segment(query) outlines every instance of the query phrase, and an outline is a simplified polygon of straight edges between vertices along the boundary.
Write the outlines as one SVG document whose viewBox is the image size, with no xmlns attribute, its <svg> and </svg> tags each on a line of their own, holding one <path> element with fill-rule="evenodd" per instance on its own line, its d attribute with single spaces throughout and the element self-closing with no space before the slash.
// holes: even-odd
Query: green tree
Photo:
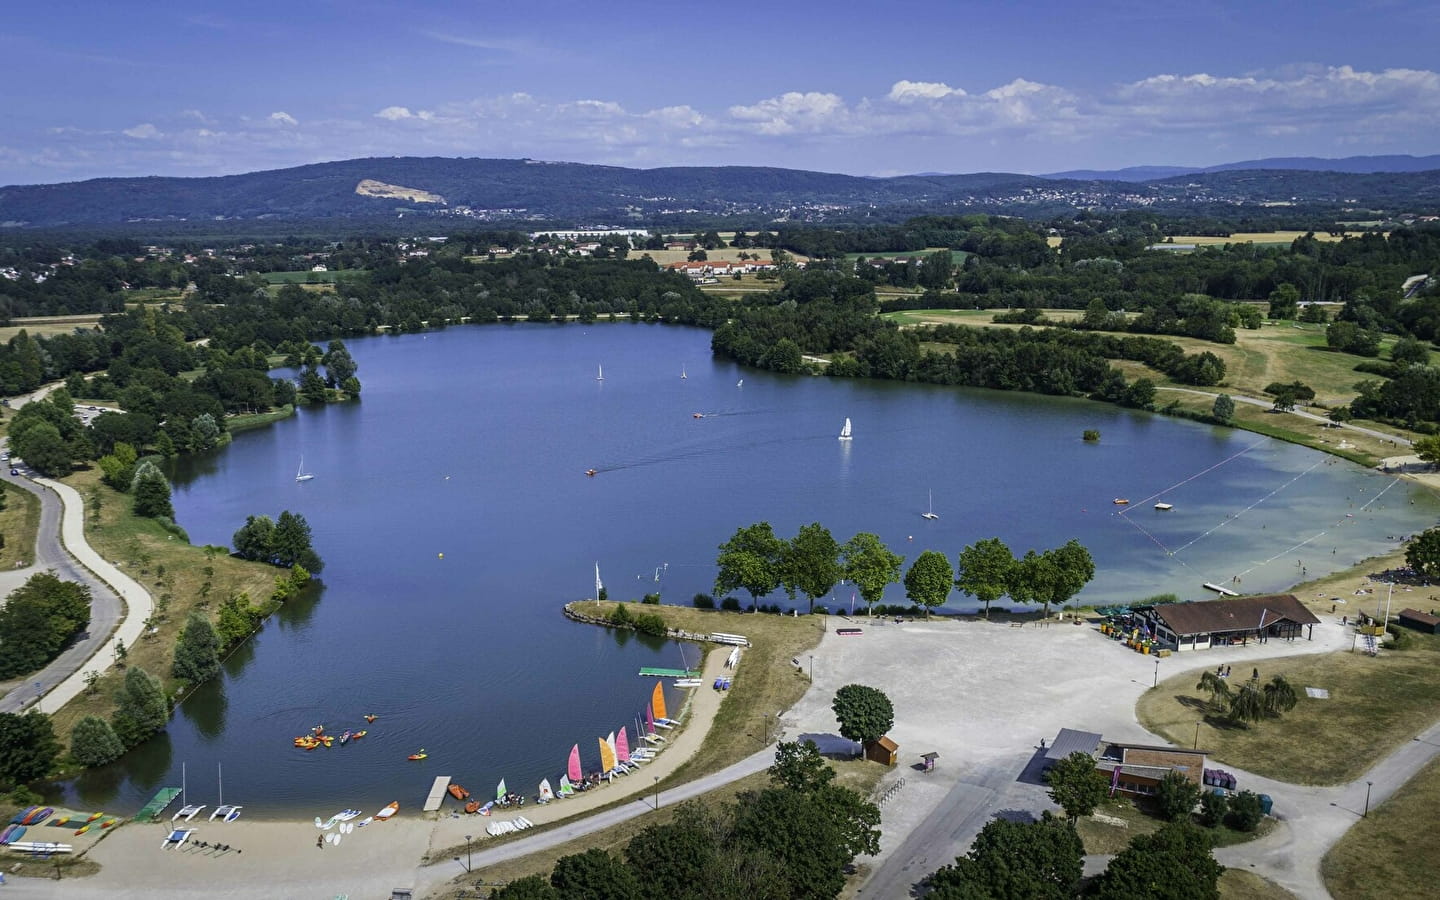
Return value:
<svg viewBox="0 0 1440 900">
<path fill-rule="evenodd" d="M 328 398 L 324 379 L 314 365 L 310 364 L 303 369 L 299 380 L 299 399 L 306 404 L 324 403 Z"/>
<path fill-rule="evenodd" d="M 1082 817 L 1091 815 L 1105 799 L 1108 791 L 1108 781 L 1096 767 L 1095 759 L 1089 754 L 1082 751 L 1076 751 L 1053 765 L 1045 775 L 1048 785 L 1050 798 L 1061 807 L 1072 825 Z"/>
<path fill-rule="evenodd" d="M 139 516 L 154 518 L 173 518 L 174 512 L 171 500 L 171 486 L 159 468 L 147 460 L 136 467 L 130 490 L 134 500 L 134 513 Z"/>
<path fill-rule="evenodd" d="M 1272 716 L 1278 716 L 1293 709 L 1297 705 L 1298 697 L 1294 688 L 1283 675 L 1276 675 L 1267 683 L 1262 688 L 1266 712 Z"/>
<path fill-rule="evenodd" d="M 1075 889 L 1082 875 L 1084 848 L 1077 831 L 1047 812 L 1040 822 L 1019 822 L 1001 818 L 992 819 L 980 831 L 966 856 L 957 858 L 954 865 L 943 867 L 931 876 L 926 897 L 932 900 L 979 900 L 983 898 L 1013 898 L 1017 900 L 1067 900 L 1075 895 Z"/>
<path fill-rule="evenodd" d="M 1419 437 L 1414 440 L 1412 449 L 1419 458 L 1433 467 L 1440 463 L 1440 434 Z"/>
<path fill-rule="evenodd" d="M 349 353 L 343 341 L 337 339 L 329 342 L 326 352 L 322 358 L 322 363 L 326 370 L 325 380 L 330 387 L 338 387 L 351 378 L 355 377 L 358 367 Z"/>
<path fill-rule="evenodd" d="M 773 783 L 788 789 L 807 793 L 816 791 L 833 782 L 836 773 L 827 763 L 813 740 L 790 742 L 778 742 L 775 761 L 767 772 Z"/>
<path fill-rule="evenodd" d="M 1268 316 L 1272 319 L 1287 320 L 1294 319 L 1297 313 L 1300 294 L 1296 286 L 1288 282 L 1279 284 L 1269 295 L 1269 305 Z"/>
<path fill-rule="evenodd" d="M 847 739 L 864 744 L 872 743 L 887 733 L 894 724 L 894 708 L 888 697 L 880 690 L 862 684 L 850 684 L 838 689 L 832 703 L 832 708 L 838 721 L 840 734 Z"/>
<path fill-rule="evenodd" d="M 311 529 L 302 514 L 283 510 L 275 526 L 272 547 L 272 560 L 275 565 L 288 568 L 298 564 L 311 573 L 319 573 L 323 568 L 323 563 L 312 547 Z"/>
<path fill-rule="evenodd" d="M 114 445 L 111 453 L 101 457 L 98 462 L 102 472 L 102 479 L 111 487 L 122 492 L 129 490 L 134 474 L 134 468 L 138 458 L 135 448 L 127 442 L 119 442 Z"/>
<path fill-rule="evenodd" d="M 1258 685 L 1252 681 L 1246 681 L 1230 699 L 1229 717 L 1236 722 L 1245 723 L 1262 721 L 1268 714 L 1265 699 Z"/>
<path fill-rule="evenodd" d="M 230 595 L 221 605 L 217 612 L 217 623 L 216 630 L 221 646 L 228 648 L 254 631 L 261 617 L 261 612 L 253 606 L 247 593 L 241 592 Z"/>
<path fill-rule="evenodd" d="M 179 637 L 175 648 L 171 674 L 195 686 L 216 676 L 220 671 L 219 644 L 217 633 L 207 618 L 198 612 L 192 611 Z"/>
<path fill-rule="evenodd" d="M 1039 598 L 1044 604 L 1043 614 L 1047 619 L 1051 603 L 1061 607 L 1068 602 L 1093 579 L 1095 572 L 1094 562 L 1087 549 L 1073 538 L 1060 548 L 1045 551 L 1038 566 L 1038 571 L 1033 577 L 1037 578 L 1040 587 Z"/>
<path fill-rule="evenodd" d="M 124 746 L 108 722 L 94 715 L 87 715 L 78 722 L 72 731 L 70 746 L 70 753 L 81 766 L 91 768 L 107 764 L 120 757 L 124 752 Z"/>
<path fill-rule="evenodd" d="M 1235 413 L 1235 401 L 1227 394 L 1222 393 L 1216 396 L 1212 409 L 1212 414 L 1214 418 L 1222 422 L 1228 423 L 1233 420 Z"/>
<path fill-rule="evenodd" d="M 1227 822 L 1237 830 L 1245 832 L 1253 832 L 1258 826 L 1263 817 L 1263 807 L 1262 802 L 1258 794 L 1248 791 L 1242 791 L 1230 798 Z"/>
<path fill-rule="evenodd" d="M 920 554 L 905 575 L 904 582 L 907 598 L 926 609 L 927 619 L 931 609 L 943 605 L 947 598 L 954 582 L 954 572 L 946 556 L 936 551 L 927 550 Z"/>
<path fill-rule="evenodd" d="M 801 527 L 796 537 L 787 544 L 782 559 L 783 575 L 781 580 L 789 593 L 798 590 L 808 598 L 810 612 L 813 612 L 815 599 L 828 593 L 842 577 L 843 570 L 839 561 L 840 547 L 829 531 L 817 522 Z"/>
<path fill-rule="evenodd" d="M 10 445 L 15 453 L 26 461 L 29 466 L 41 474 L 50 477 L 60 477 L 70 473 L 73 462 L 69 443 L 62 435 L 57 427 L 47 422 L 39 422 L 17 434 L 12 428 Z"/>
<path fill-rule="evenodd" d="M 776 536 L 767 521 L 740 528 L 726 543 L 719 546 L 720 553 L 717 559 L 718 572 L 713 592 L 719 597 L 741 588 L 749 592 L 754 603 L 775 590 L 781 583 L 781 573 L 786 543 Z"/>
<path fill-rule="evenodd" d="M 214 417 L 208 413 L 204 413 L 193 418 L 191 422 L 190 438 L 193 449 L 201 452 L 211 450 L 218 444 L 221 434 L 221 430 Z"/>
<path fill-rule="evenodd" d="M 935 290 L 943 290 L 951 286 L 954 271 L 954 267 L 951 252 L 947 249 L 928 254 L 922 261 L 918 275 L 918 279 L 921 286 Z"/>
<path fill-rule="evenodd" d="M 1407 564 L 1414 568 L 1420 574 L 1431 577 L 1440 576 L 1440 526 L 1426 530 L 1411 540 L 1406 546 L 1405 557 Z"/>
<path fill-rule="evenodd" d="M 1190 823 L 1168 822 L 1152 834 L 1139 836 L 1132 840 L 1129 847 L 1113 858 L 1106 870 L 1093 885 L 1090 895 L 1101 900 L 1219 900 L 1218 881 L 1224 869 L 1211 855 L 1210 836 Z"/>
<path fill-rule="evenodd" d="M 1200 819 L 1202 824 L 1212 828 L 1222 824 L 1228 812 L 1228 800 L 1223 792 L 1212 791 L 1206 790 L 1200 798 Z"/>
<path fill-rule="evenodd" d="M 169 704 L 159 681 L 141 666 L 127 668 L 126 676 L 116 698 L 116 708 L 112 721 L 114 731 L 126 747 L 134 747 L 166 726 L 169 716 Z"/>
<path fill-rule="evenodd" d="M 1232 694 L 1227 680 L 1216 673 L 1206 670 L 1202 675 L 1196 689 L 1207 691 L 1210 695 L 1210 707 L 1217 712 L 1222 712 L 1228 709 Z"/>
<path fill-rule="evenodd" d="M 771 788 L 756 793 L 742 794 L 736 811 L 731 843 L 734 848 L 761 854 L 777 863 L 773 870 L 777 880 L 768 886 L 769 896 L 810 900 L 835 897 L 845 884 L 844 867 L 855 857 L 847 845 L 845 824 L 837 820 L 827 798 L 819 794 L 810 794 L 779 788 Z"/>
<path fill-rule="evenodd" d="M 631 839 L 624 849 L 625 860 L 630 870 L 640 875 L 639 882 L 640 896 L 646 900 L 667 900 L 696 896 L 696 888 L 709 882 L 719 848 L 714 835 L 720 826 L 702 805 L 692 802 L 683 805 L 672 822 L 648 827 Z"/>
<path fill-rule="evenodd" d="M 260 561 L 269 561 L 273 556 L 275 524 L 269 516 L 247 516 L 245 525 L 232 536 L 232 543 L 236 555 L 244 559 Z"/>
<path fill-rule="evenodd" d="M 1157 788 L 1156 798 L 1161 816 L 1170 821 L 1178 821 L 1187 818 L 1200 800 L 1201 788 L 1185 775 L 1173 769 L 1165 774 Z"/>
<path fill-rule="evenodd" d="M 582 900 L 640 900 L 641 896 L 639 882 L 635 874 L 618 859 L 602 849 L 594 848 L 581 853 L 563 857 L 556 861 L 549 881 L 562 898 Z"/>
<path fill-rule="evenodd" d="M 537 874 L 514 880 L 489 894 L 491 900 L 564 900 L 560 892 L 542 876 Z"/>
<path fill-rule="evenodd" d="M 905 558 L 892 552 L 874 533 L 860 532 L 853 537 L 841 548 L 844 578 L 854 583 L 867 606 L 867 610 L 882 599 L 887 586 L 900 581 L 900 571 Z"/>
<path fill-rule="evenodd" d="M 24 714 L 0 713 L 0 785 L 9 788 L 36 780 L 48 774 L 60 750 L 50 718 L 36 709 Z"/>
<path fill-rule="evenodd" d="M 1399 339 L 1392 348 L 1391 353 L 1392 360 L 1399 365 L 1414 366 L 1423 366 L 1428 364 L 1429 358 L 1429 350 L 1427 344 L 1413 337 L 1407 336 Z"/>
<path fill-rule="evenodd" d="M 35 574 L 9 594 L 0 610 L 0 665 L 0 678 L 11 678 L 39 669 L 56 657 L 70 640 L 90 624 L 91 591 L 87 586 L 60 579 L 52 570 Z"/>
<path fill-rule="evenodd" d="M 967 596 L 973 596 L 984 604 L 984 616 L 988 619 L 991 604 L 1005 594 L 1012 579 L 1016 561 L 1009 547 L 997 538 L 981 539 L 961 550 L 957 561 L 955 587 Z"/>
</svg>

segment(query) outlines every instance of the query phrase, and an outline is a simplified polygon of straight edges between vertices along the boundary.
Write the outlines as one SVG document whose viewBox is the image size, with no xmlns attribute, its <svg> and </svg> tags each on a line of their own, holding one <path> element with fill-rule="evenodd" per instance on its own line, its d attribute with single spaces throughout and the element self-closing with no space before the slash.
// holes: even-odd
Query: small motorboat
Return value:
<svg viewBox="0 0 1440 900">
<path fill-rule="evenodd" d="M 692 418 L 699 419 L 704 418 L 704 414 L 697 412 L 692 414 Z"/>
<path fill-rule="evenodd" d="M 378 717 L 377 715 L 373 714 L 368 714 L 364 716 L 366 723 L 373 723 Z"/>
<path fill-rule="evenodd" d="M 1131 502 L 1126 498 L 1115 498 L 1112 502 L 1116 505 L 1127 505 Z"/>
<path fill-rule="evenodd" d="M 459 801 L 464 802 L 470 798 L 470 792 L 461 786 L 452 782 L 447 789 L 449 794 Z"/>
<path fill-rule="evenodd" d="M 429 756 L 423 748 L 416 753 L 410 754 L 407 758 L 409 761 L 418 761 L 426 759 Z"/>
<path fill-rule="evenodd" d="M 597 470 L 593 468 L 586 470 L 585 474 L 590 477 L 594 477 L 597 473 Z"/>
</svg>

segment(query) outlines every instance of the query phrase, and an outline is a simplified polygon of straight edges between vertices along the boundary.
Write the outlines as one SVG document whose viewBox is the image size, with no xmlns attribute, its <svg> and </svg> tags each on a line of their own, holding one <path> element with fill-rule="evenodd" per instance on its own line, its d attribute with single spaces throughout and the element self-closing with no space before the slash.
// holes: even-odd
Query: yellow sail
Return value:
<svg viewBox="0 0 1440 900">
<path fill-rule="evenodd" d="M 614 751 L 604 737 L 598 739 L 601 761 L 601 768 L 602 772 L 609 772 L 616 767 L 616 757 Z"/>
<path fill-rule="evenodd" d="M 657 681 L 652 694 L 652 708 L 655 719 L 669 719 L 665 704 L 665 700 L 662 682 Z"/>
</svg>

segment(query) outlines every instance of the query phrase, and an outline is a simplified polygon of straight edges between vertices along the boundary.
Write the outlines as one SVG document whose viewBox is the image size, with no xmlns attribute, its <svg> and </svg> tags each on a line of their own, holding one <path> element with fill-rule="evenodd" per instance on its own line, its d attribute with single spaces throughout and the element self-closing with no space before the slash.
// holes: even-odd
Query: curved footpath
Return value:
<svg viewBox="0 0 1440 900">
<path fill-rule="evenodd" d="M 1396 435 L 1389 434 L 1346 422 L 1336 422 L 1324 416 L 1297 409 L 1291 409 L 1286 414 L 1352 431 L 1391 442 L 1396 445 L 1411 446 L 1412 440 Z M 1232 400 L 1250 405 L 1273 410 L 1273 403 L 1243 395 L 1231 394 Z M 1158 387 L 1156 391 L 1168 391 L 1215 398 L 1220 395 L 1217 393 L 1192 389 L 1169 387 Z"/>
<path fill-rule="evenodd" d="M 34 673 L 0 699 L 0 712 L 18 712 L 37 703 L 40 710 L 51 714 L 85 690 L 85 674 L 91 671 L 104 674 L 113 664 L 113 653 L 106 652 L 118 637 L 129 646 L 141 636 L 145 621 L 153 611 L 152 599 L 146 589 L 103 558 L 85 541 L 83 500 L 72 487 L 44 478 L 29 479 L 8 475 L 8 468 L 0 470 L 0 477 L 37 496 L 41 504 L 41 517 L 37 534 L 34 566 L 6 574 L 7 591 L 19 585 L 9 583 L 14 576 L 27 577 L 37 571 L 54 570 L 59 577 L 86 585 L 91 590 L 91 621 L 88 629 L 57 658 L 38 673 Z"/>
</svg>

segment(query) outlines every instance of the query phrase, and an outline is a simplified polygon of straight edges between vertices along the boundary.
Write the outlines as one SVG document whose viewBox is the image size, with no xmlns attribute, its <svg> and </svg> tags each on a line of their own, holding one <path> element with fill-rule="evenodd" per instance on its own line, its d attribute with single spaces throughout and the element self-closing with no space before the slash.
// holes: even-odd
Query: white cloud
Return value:
<svg viewBox="0 0 1440 900">
<path fill-rule="evenodd" d="M 389 106 L 374 114 L 375 117 L 392 121 L 397 121 L 415 117 L 407 107 L 399 106 Z"/>
<path fill-rule="evenodd" d="M 146 122 L 123 130 L 123 134 L 132 138 L 144 140 L 152 140 L 163 136 L 159 129 L 151 123 Z"/>
<path fill-rule="evenodd" d="M 843 126 L 848 111 L 843 99 L 834 93 L 811 92 L 788 92 L 779 96 L 762 100 L 752 105 L 733 105 L 728 110 L 731 117 L 742 122 L 754 122 L 759 133 L 769 135 L 783 135 L 799 131 L 812 133 L 822 131 L 828 127 Z"/>
<path fill-rule="evenodd" d="M 893 84 L 886 99 L 898 103 L 908 103 L 923 100 L 934 100 L 952 96 L 965 96 L 966 92 L 962 89 L 952 87 L 942 82 L 916 82 L 902 80 Z"/>
<path fill-rule="evenodd" d="M 270 114 L 267 120 L 273 123 L 290 126 L 298 126 L 299 122 L 287 112 L 277 111 Z"/>
</svg>

